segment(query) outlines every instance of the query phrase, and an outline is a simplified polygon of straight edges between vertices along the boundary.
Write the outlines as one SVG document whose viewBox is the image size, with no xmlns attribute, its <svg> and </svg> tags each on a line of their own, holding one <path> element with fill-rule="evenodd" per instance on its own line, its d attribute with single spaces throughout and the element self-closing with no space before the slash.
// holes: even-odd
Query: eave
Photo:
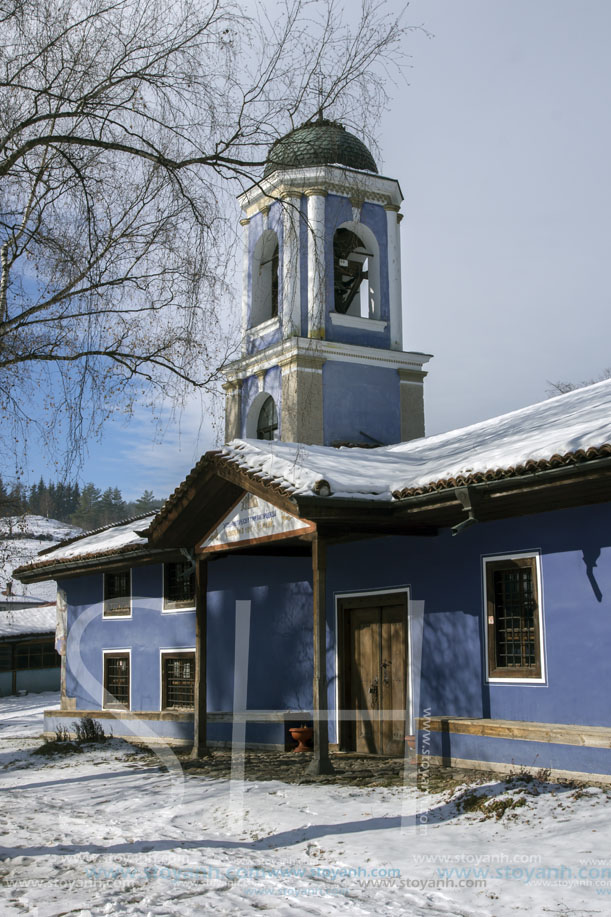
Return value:
<svg viewBox="0 0 611 917">
<path fill-rule="evenodd" d="M 28 584 L 123 569 L 127 566 L 133 567 L 184 559 L 179 550 L 175 548 L 153 548 L 146 546 L 136 548 L 129 546 L 89 555 L 45 560 L 15 569 L 13 574 L 21 583 Z"/>
<path fill-rule="evenodd" d="M 390 501 L 357 496 L 353 498 L 291 494 L 286 486 L 266 480 L 262 475 L 241 469 L 218 452 L 207 456 L 189 482 L 171 502 L 171 509 L 151 527 L 151 542 L 160 546 L 192 546 L 207 531 L 214 527 L 247 490 L 279 508 L 313 522 L 319 531 L 332 538 L 353 539 L 386 535 L 429 536 L 461 524 L 471 515 L 476 522 L 484 522 L 589 504 L 611 501 L 611 456 L 558 467 L 545 467 L 538 471 L 472 483 L 456 482 L 451 486 Z"/>
</svg>

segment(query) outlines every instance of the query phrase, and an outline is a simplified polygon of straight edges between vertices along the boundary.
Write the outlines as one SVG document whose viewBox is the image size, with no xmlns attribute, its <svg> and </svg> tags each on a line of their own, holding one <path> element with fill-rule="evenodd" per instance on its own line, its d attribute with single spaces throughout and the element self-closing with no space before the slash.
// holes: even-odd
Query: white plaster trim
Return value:
<svg viewBox="0 0 611 917">
<path fill-rule="evenodd" d="M 387 368 L 404 369 L 421 372 L 423 365 L 432 358 L 432 354 L 389 350 L 385 348 L 376 348 L 360 345 L 346 344 L 300 337 L 294 337 L 272 345 L 261 352 L 234 362 L 224 369 L 226 378 L 231 381 L 244 379 L 301 355 L 328 360 L 380 366 Z"/>
<path fill-rule="evenodd" d="M 322 374 L 322 366 L 318 368 L 304 367 L 297 366 L 293 364 L 282 365 L 282 374 L 295 372 L 317 374 Z"/>
<path fill-rule="evenodd" d="M 196 647 L 180 647 L 176 647 L 164 648 L 160 648 L 159 659 L 159 711 L 161 712 L 165 709 L 173 710 L 177 708 L 163 708 L 163 656 L 169 654 L 191 652 L 196 653 Z M 194 711 L 194 708 L 179 708 L 188 712 L 192 710 Z"/>
<path fill-rule="evenodd" d="M 268 206 L 287 192 L 301 194 L 313 188 L 321 188 L 329 192 L 351 197 L 357 192 L 360 199 L 377 203 L 400 206 L 403 197 L 398 181 L 390 177 L 337 165 L 326 165 L 297 169 L 277 170 L 267 177 L 241 194 L 238 198 L 239 204 L 250 218 L 264 206 Z"/>
<path fill-rule="evenodd" d="M 338 602 L 342 599 L 367 596 L 376 596 L 390 594 L 404 593 L 406 598 L 408 657 L 408 682 L 407 686 L 408 694 L 406 709 L 409 721 L 410 734 L 415 734 L 415 716 L 413 706 L 414 692 L 412 658 L 412 642 L 410 604 L 410 595 L 411 587 L 403 585 L 393 588 L 382 588 L 370 590 L 362 590 L 334 593 L 334 637 L 335 647 L 334 652 L 335 708 L 336 741 L 339 745 L 340 728 L 339 707 L 339 651 L 337 638 L 338 632 Z"/>
<path fill-rule="evenodd" d="M 378 332 L 385 331 L 388 323 L 378 319 L 372 319 L 331 311 L 329 314 L 333 325 L 350 327 Z"/>
<path fill-rule="evenodd" d="M 544 604 L 541 568 L 541 553 L 539 549 L 502 554 L 486 555 L 481 556 L 482 593 L 483 599 L 482 609 L 484 638 L 484 653 L 483 664 L 484 680 L 485 684 L 510 686 L 517 685 L 542 685 L 547 687 L 546 666 L 546 659 L 547 655 L 543 608 Z M 487 588 L 486 563 L 523 558 L 534 558 L 537 581 L 538 605 L 538 613 L 541 659 L 541 676 L 529 678 L 525 677 L 516 678 L 506 677 L 488 677 L 488 635 L 487 612 Z"/>
<path fill-rule="evenodd" d="M 280 328 L 280 320 L 279 316 L 275 316 L 256 325 L 254 325 L 247 329 L 246 336 L 250 338 L 262 335 L 269 331 L 275 330 Z"/>
<path fill-rule="evenodd" d="M 132 710 L 131 702 L 132 684 L 132 653 L 131 648 L 123 647 L 109 648 L 101 650 L 103 654 L 102 665 L 102 680 L 101 678 L 102 694 L 100 708 L 101 710 L 117 711 Z M 128 654 L 129 658 L 129 704 L 127 708 L 123 707 L 106 707 L 104 703 L 105 699 L 105 662 L 104 657 L 108 654 L 119 654 Z"/>
<path fill-rule="evenodd" d="M 403 346 L 402 309 L 400 224 L 398 218 L 398 214 L 392 210 L 387 210 L 386 214 L 387 232 L 387 251 L 389 294 L 389 303 L 391 334 L 391 339 L 390 343 L 391 349 L 401 351 Z"/>
</svg>

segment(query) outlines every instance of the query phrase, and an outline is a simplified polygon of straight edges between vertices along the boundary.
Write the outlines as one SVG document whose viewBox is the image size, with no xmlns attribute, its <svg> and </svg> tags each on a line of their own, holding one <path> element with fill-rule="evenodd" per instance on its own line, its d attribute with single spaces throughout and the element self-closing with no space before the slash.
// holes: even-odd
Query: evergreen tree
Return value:
<svg viewBox="0 0 611 917">
<path fill-rule="evenodd" d="M 9 496 L 8 491 L 1 477 L 0 478 L 0 517 L 4 517 L 10 515 L 9 504 Z"/>
<path fill-rule="evenodd" d="M 160 507 L 161 501 L 155 498 L 153 492 L 149 490 L 145 490 L 141 496 L 135 501 L 136 513 L 141 514 L 154 511 Z"/>
<path fill-rule="evenodd" d="M 88 483 L 83 488 L 81 492 L 77 508 L 70 519 L 72 523 L 84 529 L 91 529 L 99 527 L 101 515 L 101 491 L 92 483 Z"/>
<path fill-rule="evenodd" d="M 112 492 L 112 503 L 114 510 L 114 521 L 118 521 L 126 517 L 127 513 L 127 507 L 125 502 L 122 497 L 121 491 L 117 488 L 114 488 Z"/>
<path fill-rule="evenodd" d="M 28 502 L 28 511 L 33 514 L 37 515 L 41 515 L 41 503 L 42 493 L 45 487 L 43 479 L 41 476 L 39 483 L 31 487 Z"/>
</svg>

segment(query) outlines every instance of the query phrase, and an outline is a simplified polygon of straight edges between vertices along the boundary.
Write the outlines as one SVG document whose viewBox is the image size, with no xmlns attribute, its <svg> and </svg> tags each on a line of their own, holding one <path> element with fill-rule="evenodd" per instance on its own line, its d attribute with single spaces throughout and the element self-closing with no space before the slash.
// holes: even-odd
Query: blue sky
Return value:
<svg viewBox="0 0 611 917">
<path fill-rule="evenodd" d="M 607 47 L 611 30 L 611 3 L 597 0 L 412 0 L 406 20 L 424 26 L 434 37 L 415 32 L 408 40 L 412 58 L 407 85 L 391 88 L 392 101 L 380 127 L 381 171 L 398 179 L 405 195 L 402 245 L 405 348 L 433 353 L 425 390 L 427 432 L 434 434 L 544 399 L 549 380 L 593 378 L 611 365 L 611 284 L 609 274 L 611 203 L 611 56 Z M 92 443 L 81 477 L 103 486 L 119 486 L 129 499 L 148 488 L 163 497 L 175 487 L 201 454 L 223 436 L 214 431 L 206 404 L 190 403 L 179 424 L 167 418 L 160 432 L 143 409 L 125 426 L 118 420 L 108 426 L 101 442 Z M 31 477 L 47 474 L 42 456 L 31 460 Z"/>
</svg>

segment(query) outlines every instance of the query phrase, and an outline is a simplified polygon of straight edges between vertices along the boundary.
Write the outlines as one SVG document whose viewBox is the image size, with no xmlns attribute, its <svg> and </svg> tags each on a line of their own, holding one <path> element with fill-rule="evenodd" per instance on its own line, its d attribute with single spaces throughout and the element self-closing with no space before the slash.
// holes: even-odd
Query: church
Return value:
<svg viewBox="0 0 611 917">
<path fill-rule="evenodd" d="M 25 583 L 55 578 L 58 585 L 58 628 L 62 652 L 61 708 L 44 716 L 47 734 L 85 715 L 97 718 L 107 731 L 139 741 L 191 746 L 196 756 L 218 746 L 292 748 L 289 727 L 312 724 L 314 736 L 308 771 L 315 776 L 333 771 L 330 751 L 399 756 L 412 746 L 432 763 L 499 770 L 549 768 L 554 775 L 579 775 L 611 782 L 611 382 L 603 382 L 466 428 L 425 437 L 423 385 L 431 355 L 403 349 L 400 243 L 402 193 L 397 180 L 380 175 L 369 149 L 340 125 L 320 118 L 296 129 L 271 146 L 262 179 L 240 195 L 243 233 L 241 356 L 226 371 L 226 444 L 204 455 L 158 513 L 91 532 L 43 552 L 15 574 Z"/>
</svg>

